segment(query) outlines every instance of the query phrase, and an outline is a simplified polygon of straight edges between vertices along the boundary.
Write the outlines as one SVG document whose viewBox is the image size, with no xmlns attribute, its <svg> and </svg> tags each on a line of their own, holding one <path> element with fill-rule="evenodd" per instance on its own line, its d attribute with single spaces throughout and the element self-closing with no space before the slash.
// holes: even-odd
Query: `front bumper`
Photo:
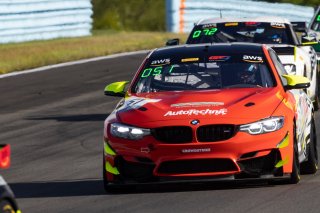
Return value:
<svg viewBox="0 0 320 213">
<path fill-rule="evenodd" d="M 270 133 L 256 136 L 251 136 L 246 133 L 240 132 L 234 137 L 228 140 L 220 142 L 202 143 L 174 144 L 150 143 L 151 140 L 147 138 L 143 141 L 139 142 L 130 142 L 117 138 L 105 139 L 105 149 L 104 153 L 105 161 L 105 171 L 108 182 L 115 183 L 148 183 L 174 181 L 197 180 L 209 179 L 210 180 L 235 180 L 280 178 L 285 177 L 292 172 L 292 150 L 293 139 L 290 131 L 281 130 L 274 133 Z"/>
</svg>

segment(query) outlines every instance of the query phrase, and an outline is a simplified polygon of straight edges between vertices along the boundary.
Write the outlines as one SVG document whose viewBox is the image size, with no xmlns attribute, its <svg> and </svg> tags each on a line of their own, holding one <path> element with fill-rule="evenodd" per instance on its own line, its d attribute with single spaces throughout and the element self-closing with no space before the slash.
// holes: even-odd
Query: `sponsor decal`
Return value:
<svg viewBox="0 0 320 213">
<path fill-rule="evenodd" d="M 151 66 L 158 66 L 170 64 L 170 58 L 165 58 L 167 59 L 163 59 L 153 60 L 150 65 Z"/>
<path fill-rule="evenodd" d="M 208 28 L 216 28 L 217 27 L 216 23 L 212 23 L 210 24 L 206 24 L 202 25 L 202 27 L 203 29 Z"/>
<path fill-rule="evenodd" d="M 259 22 L 245 22 L 245 25 L 248 26 L 256 26 L 262 24 Z"/>
<path fill-rule="evenodd" d="M 238 23 L 236 22 L 232 22 L 228 23 L 225 23 L 225 26 L 238 26 Z"/>
<path fill-rule="evenodd" d="M 210 109 L 200 110 L 195 109 L 183 110 L 173 111 L 169 111 L 164 114 L 164 117 L 171 116 L 186 115 L 190 116 L 194 116 L 203 115 L 203 116 L 208 115 L 226 115 L 227 113 L 227 109 L 225 108 L 221 108 L 223 109 L 214 110 Z"/>
<path fill-rule="evenodd" d="M 181 59 L 181 62 L 190 62 L 197 61 L 200 59 L 198 58 L 184 58 L 186 59 Z"/>
<path fill-rule="evenodd" d="M 207 59 L 210 61 L 225 61 L 231 58 L 229 57 L 231 56 L 211 56 Z"/>
<path fill-rule="evenodd" d="M 263 28 L 257 28 L 256 30 L 256 34 L 257 33 L 259 34 L 264 33 L 265 29 Z"/>
<path fill-rule="evenodd" d="M 143 98 L 132 97 L 125 99 L 125 103 L 119 108 L 119 110 L 123 110 L 125 111 L 133 109 L 137 109 L 143 106 L 148 103 L 155 103 L 160 101 L 162 99 L 151 99 Z"/>
<path fill-rule="evenodd" d="M 186 107 L 201 107 L 208 106 L 206 107 L 213 106 L 222 106 L 225 104 L 222 102 L 191 102 L 187 103 L 182 103 L 172 104 L 171 107 L 175 107 L 179 108 Z"/>
<path fill-rule="evenodd" d="M 270 26 L 271 24 L 271 27 L 276 28 L 280 28 L 281 29 L 285 28 L 285 24 L 283 23 L 271 22 Z"/>
<path fill-rule="evenodd" d="M 243 60 L 247 62 L 258 63 L 263 63 L 263 60 L 261 56 L 256 56 L 244 55 L 243 58 Z"/>
<path fill-rule="evenodd" d="M 304 59 L 300 54 L 299 59 L 302 61 L 304 61 Z"/>
<path fill-rule="evenodd" d="M 256 31 L 238 31 L 237 33 L 244 36 L 252 38 L 254 38 L 254 36 L 256 33 Z"/>
<path fill-rule="evenodd" d="M 289 73 L 295 72 L 296 70 L 296 68 L 294 64 L 284 64 L 284 66 L 285 70 Z"/>
<path fill-rule="evenodd" d="M 181 152 L 185 154 L 192 153 L 206 153 L 211 152 L 211 148 L 196 148 L 192 149 L 182 149 Z"/>
</svg>

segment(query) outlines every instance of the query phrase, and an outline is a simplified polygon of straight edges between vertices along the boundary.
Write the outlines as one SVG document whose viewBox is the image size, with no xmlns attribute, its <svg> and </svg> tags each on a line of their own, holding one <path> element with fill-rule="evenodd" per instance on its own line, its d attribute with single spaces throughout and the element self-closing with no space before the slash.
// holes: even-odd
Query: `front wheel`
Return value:
<svg viewBox="0 0 320 213">
<path fill-rule="evenodd" d="M 319 99 L 319 91 L 318 80 L 318 76 L 317 72 L 315 73 L 316 77 L 315 75 L 316 80 L 315 91 L 315 97 L 313 101 L 314 110 L 317 111 L 318 111 L 320 106 Z"/>
<path fill-rule="evenodd" d="M 290 176 L 290 178 L 288 182 L 290 184 L 297 184 L 300 180 L 300 165 L 299 158 L 298 147 L 297 143 L 296 132 L 295 133 L 296 128 L 294 124 L 294 129 L 293 134 L 294 138 L 293 151 L 293 159 L 292 168 L 292 172 Z"/>
<path fill-rule="evenodd" d="M 318 168 L 318 162 L 317 143 L 317 139 L 315 126 L 314 119 L 312 119 L 310 127 L 310 141 L 308 145 L 308 159 L 307 161 L 302 163 L 301 166 L 301 173 L 306 174 L 313 174 L 317 172 Z"/>
</svg>

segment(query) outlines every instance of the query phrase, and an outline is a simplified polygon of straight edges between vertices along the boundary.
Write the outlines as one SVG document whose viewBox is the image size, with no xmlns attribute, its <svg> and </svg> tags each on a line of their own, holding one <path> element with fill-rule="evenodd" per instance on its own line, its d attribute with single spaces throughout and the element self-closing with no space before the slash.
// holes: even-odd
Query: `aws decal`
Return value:
<svg viewBox="0 0 320 213">
<path fill-rule="evenodd" d="M 243 61 L 254 63 L 263 63 L 263 58 L 261 56 L 257 56 L 243 55 Z"/>
<path fill-rule="evenodd" d="M 153 60 L 150 65 L 151 66 L 158 66 L 170 64 L 170 58 L 166 58 L 168 59 L 163 59 Z"/>
<path fill-rule="evenodd" d="M 283 23 L 272 22 L 270 25 L 272 26 L 270 27 L 282 29 L 285 28 L 285 24 Z"/>
<path fill-rule="evenodd" d="M 214 28 L 218 27 L 217 26 L 217 24 L 213 23 L 208 24 L 202 25 L 202 27 L 203 29 L 215 27 Z"/>
</svg>

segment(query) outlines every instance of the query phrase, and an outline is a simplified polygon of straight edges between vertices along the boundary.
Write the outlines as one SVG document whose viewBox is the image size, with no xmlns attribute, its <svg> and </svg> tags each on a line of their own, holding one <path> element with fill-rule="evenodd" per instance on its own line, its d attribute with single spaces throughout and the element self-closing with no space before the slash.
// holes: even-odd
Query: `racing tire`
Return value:
<svg viewBox="0 0 320 213">
<path fill-rule="evenodd" d="M 308 145 L 308 159 L 307 161 L 302 163 L 301 166 L 301 173 L 304 174 L 314 174 L 317 172 L 318 168 L 318 160 L 317 143 L 317 139 L 315 125 L 314 119 L 312 117 L 310 128 L 311 126 L 310 137 L 310 142 Z"/>
<path fill-rule="evenodd" d="M 288 184 L 297 184 L 300 180 L 300 166 L 299 159 L 298 148 L 296 136 L 295 129 L 295 125 L 294 127 L 294 136 L 293 153 L 293 159 L 292 168 L 292 172 L 288 181 Z"/>
<path fill-rule="evenodd" d="M 314 109 L 314 111 L 318 111 L 319 110 L 319 106 L 320 106 L 318 94 L 316 94 L 315 99 L 313 103 Z"/>
<path fill-rule="evenodd" d="M 319 89 L 318 82 L 319 84 L 318 79 L 318 74 L 316 71 L 315 75 L 316 75 L 315 79 L 316 78 L 315 98 L 313 102 L 314 110 L 314 111 L 318 111 L 320 106 L 319 99 Z"/>
<path fill-rule="evenodd" d="M 14 208 L 11 203 L 7 200 L 2 199 L 1 201 L 0 199 L 0 212 L 3 213 L 15 213 L 16 211 L 15 212 Z"/>
</svg>

